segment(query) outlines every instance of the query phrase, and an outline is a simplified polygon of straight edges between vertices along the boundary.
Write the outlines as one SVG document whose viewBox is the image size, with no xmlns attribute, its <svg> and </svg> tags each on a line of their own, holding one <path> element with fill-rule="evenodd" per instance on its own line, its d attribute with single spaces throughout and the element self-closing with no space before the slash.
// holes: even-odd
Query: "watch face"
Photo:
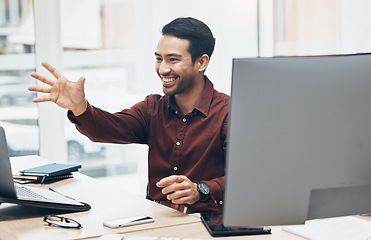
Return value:
<svg viewBox="0 0 371 240">
<path fill-rule="evenodd" d="M 199 182 L 198 185 L 198 190 L 201 194 L 206 195 L 208 195 L 210 192 L 210 190 L 207 184 L 203 182 Z"/>
</svg>

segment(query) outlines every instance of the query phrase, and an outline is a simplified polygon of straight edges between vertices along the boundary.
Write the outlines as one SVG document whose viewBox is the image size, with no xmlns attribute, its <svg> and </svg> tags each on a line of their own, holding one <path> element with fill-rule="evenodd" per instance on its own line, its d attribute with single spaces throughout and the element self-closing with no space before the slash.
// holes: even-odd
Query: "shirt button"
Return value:
<svg viewBox="0 0 371 240">
<path fill-rule="evenodd" d="M 179 146 L 180 144 L 180 142 L 176 142 L 176 145 Z"/>
<path fill-rule="evenodd" d="M 178 112 L 179 111 L 175 110 L 175 114 L 178 114 Z"/>
<path fill-rule="evenodd" d="M 173 168 L 176 172 L 178 168 L 176 167 Z"/>
<path fill-rule="evenodd" d="M 183 118 L 182 121 L 185 122 L 186 122 L 186 118 Z"/>
<path fill-rule="evenodd" d="M 222 205 L 223 203 L 223 201 L 219 201 L 219 204 Z"/>
</svg>

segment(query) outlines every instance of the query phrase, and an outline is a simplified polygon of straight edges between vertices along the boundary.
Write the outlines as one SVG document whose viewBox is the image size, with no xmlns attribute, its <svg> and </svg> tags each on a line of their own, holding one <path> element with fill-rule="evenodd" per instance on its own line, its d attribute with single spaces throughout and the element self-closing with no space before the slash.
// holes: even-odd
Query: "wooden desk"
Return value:
<svg viewBox="0 0 371 240">
<path fill-rule="evenodd" d="M 74 173 L 74 178 L 64 180 L 50 184 L 33 184 L 31 185 L 46 188 L 52 188 L 61 193 L 87 203 L 91 205 L 92 209 L 86 212 L 66 213 L 56 212 L 52 210 L 40 209 L 11 204 L 2 204 L 0 207 L 0 239 L 51 239 L 55 240 L 60 239 L 68 239 L 92 237 L 107 234 L 146 230 L 181 225 L 200 221 L 196 216 L 184 214 L 172 209 L 123 191 L 103 184 L 85 175 L 78 173 Z M 152 215 L 156 222 L 116 229 L 111 229 L 103 226 L 102 221 L 128 216 L 141 215 Z M 79 230 L 50 227 L 43 222 L 43 216 L 50 213 L 57 214 L 74 219 L 82 224 L 83 228 Z M 45 159 L 40 158 L 36 156 L 21 158 L 11 158 L 13 172 L 26 168 L 48 163 Z"/>
<path fill-rule="evenodd" d="M 51 184 L 32 184 L 35 186 L 46 188 L 50 187 L 64 194 L 81 201 L 89 203 L 93 208 L 86 212 L 68 213 L 54 212 L 50 210 L 45 210 L 9 204 L 2 204 L 0 207 L 0 239 L 4 240 L 23 239 L 50 239 L 54 240 L 63 239 L 98 239 L 102 235 L 107 235 L 115 233 L 122 233 L 127 238 L 131 236 L 141 236 L 179 238 L 210 239 L 212 238 L 201 222 L 198 214 L 187 215 L 148 200 L 142 198 L 105 185 L 89 177 L 79 173 L 75 173 L 74 179 L 67 179 Z M 115 229 L 111 229 L 103 226 L 103 221 L 122 217 L 143 214 L 153 216 L 156 222 L 139 225 Z M 284 231 L 278 226 L 272 226 L 272 234 L 268 235 L 244 236 L 216 238 L 222 240 L 240 239 L 253 240 L 301 240 L 305 239 Z M 50 213 L 57 214 L 75 219 L 82 224 L 83 228 L 79 230 L 71 229 L 64 229 L 47 226 L 42 220 L 44 216 Z M 38 157 L 28 157 L 24 158 L 12 158 L 12 163 L 13 171 L 16 172 L 21 169 L 32 167 L 47 163 L 47 161 Z M 361 217 L 367 220 L 371 221 L 371 217 Z"/>
<path fill-rule="evenodd" d="M 143 237 L 141 236 L 150 237 L 174 238 L 195 239 L 204 239 L 227 240 L 304 240 L 306 239 L 282 230 L 281 226 L 271 226 L 272 234 L 266 235 L 235 236 L 231 237 L 220 237 L 214 238 L 208 233 L 206 229 L 200 221 L 196 223 L 190 223 L 184 224 L 180 226 L 172 226 L 163 228 L 159 228 L 148 230 L 144 230 L 133 232 L 129 232 L 123 233 L 125 240 L 130 239 L 130 237 Z M 369 221 L 371 221 L 371 216 L 359 216 L 359 218 Z M 87 238 L 96 240 L 100 238 L 98 238 Z"/>
<path fill-rule="evenodd" d="M 165 228 L 161 228 L 143 231 L 132 232 L 124 233 L 124 237 L 127 238 L 134 236 L 142 236 L 159 237 L 178 238 L 209 239 L 213 238 L 207 231 L 201 222 L 196 223 L 191 223 L 185 224 L 181 226 L 173 226 Z M 303 240 L 306 238 L 299 237 L 293 234 L 283 231 L 279 225 L 272 227 L 272 234 L 266 235 L 256 235 L 244 236 L 222 237 L 218 237 L 213 239 L 222 240 L 237 240 L 241 239 L 248 240 Z"/>
<path fill-rule="evenodd" d="M 201 221 L 194 223 L 189 223 L 183 224 L 179 226 L 171 226 L 163 228 L 159 228 L 146 230 L 142 230 L 133 232 L 123 232 L 124 238 L 126 239 L 135 236 L 135 237 L 140 236 L 154 237 L 173 238 L 201 239 L 209 239 L 213 238 L 208 232 L 204 226 Z M 213 239 L 222 240 L 272 240 L 302 240 L 306 239 L 287 232 L 281 229 L 281 226 L 272 226 L 272 234 L 264 235 L 237 236 L 229 237 L 218 237 Z M 94 237 L 90 238 L 85 239 L 93 239 L 98 240 L 100 237 Z M 198 217 L 199 217 L 199 214 L 193 214 Z"/>
</svg>

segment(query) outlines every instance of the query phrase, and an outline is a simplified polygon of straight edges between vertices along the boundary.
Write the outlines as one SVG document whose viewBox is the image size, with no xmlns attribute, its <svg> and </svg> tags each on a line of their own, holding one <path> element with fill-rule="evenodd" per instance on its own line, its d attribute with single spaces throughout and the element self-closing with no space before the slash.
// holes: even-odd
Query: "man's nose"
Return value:
<svg viewBox="0 0 371 240">
<path fill-rule="evenodd" d="M 168 64 L 165 63 L 167 62 L 162 62 L 161 64 L 160 62 L 159 68 L 159 72 L 161 75 L 165 75 L 171 72 L 171 69 Z"/>
</svg>

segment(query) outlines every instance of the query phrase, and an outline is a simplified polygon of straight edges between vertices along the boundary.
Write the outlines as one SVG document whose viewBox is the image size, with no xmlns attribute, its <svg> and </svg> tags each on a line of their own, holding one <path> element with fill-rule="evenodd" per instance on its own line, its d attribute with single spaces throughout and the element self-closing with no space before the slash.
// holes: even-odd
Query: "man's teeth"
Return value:
<svg viewBox="0 0 371 240">
<path fill-rule="evenodd" d="M 163 78 L 161 79 L 165 82 L 170 82 L 175 81 L 176 78 L 174 77 L 170 78 Z"/>
</svg>

